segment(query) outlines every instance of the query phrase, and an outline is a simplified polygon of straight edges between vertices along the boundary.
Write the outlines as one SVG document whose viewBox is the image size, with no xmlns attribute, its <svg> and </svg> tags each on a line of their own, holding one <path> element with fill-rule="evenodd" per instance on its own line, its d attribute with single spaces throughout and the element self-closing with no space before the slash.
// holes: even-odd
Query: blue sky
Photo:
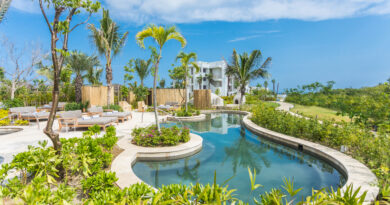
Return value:
<svg viewBox="0 0 390 205">
<path fill-rule="evenodd" d="M 386 80 L 390 77 L 390 2 L 383 0 L 368 1 L 304 0 L 291 1 L 271 0 L 250 0 L 246 1 L 228 0 L 191 1 L 168 0 L 161 6 L 161 1 L 151 0 L 138 1 L 122 0 L 112 0 L 108 2 L 103 2 L 104 6 L 110 9 L 112 17 L 120 24 L 122 31 L 129 31 L 130 35 L 126 45 L 122 52 L 113 60 L 114 78 L 114 83 L 123 83 L 123 66 L 132 58 L 148 58 L 150 54 L 147 50 L 140 49 L 135 41 L 135 34 L 143 28 L 147 23 L 155 23 L 169 25 L 176 24 L 187 40 L 187 48 L 181 49 L 179 43 L 173 41 L 168 43 L 164 48 L 160 71 L 160 77 L 169 81 L 168 70 L 174 62 L 175 56 L 182 50 L 186 52 L 196 52 L 200 61 L 215 61 L 225 59 L 229 61 L 233 48 L 237 49 L 239 53 L 260 49 L 265 57 L 272 57 L 273 61 L 269 70 L 272 76 L 269 81 L 274 78 L 279 82 L 282 89 L 316 81 L 325 82 L 331 80 L 336 81 L 336 87 L 358 87 L 375 85 Z M 42 16 L 37 7 L 37 2 L 28 0 L 14 0 L 9 11 L 6 15 L 6 20 L 0 24 L 0 35 L 5 35 L 19 46 L 32 42 L 39 42 L 47 52 L 49 48 L 49 33 Z M 70 50 L 79 50 L 89 54 L 97 53 L 88 36 L 89 32 L 84 25 L 71 34 L 69 46 Z M 95 14 L 89 22 L 97 24 L 101 14 Z M 146 82 L 152 84 L 151 76 Z M 146 45 L 151 45 L 153 41 L 148 41 Z M 104 66 L 104 58 L 100 59 Z M 5 54 L 1 49 L 0 54 Z"/>
</svg>

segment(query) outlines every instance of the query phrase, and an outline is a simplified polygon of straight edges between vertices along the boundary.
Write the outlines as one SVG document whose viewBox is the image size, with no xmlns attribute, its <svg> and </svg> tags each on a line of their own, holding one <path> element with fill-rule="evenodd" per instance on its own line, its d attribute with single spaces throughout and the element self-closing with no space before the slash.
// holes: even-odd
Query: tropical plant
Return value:
<svg viewBox="0 0 390 205">
<path fill-rule="evenodd" d="M 165 79 L 161 79 L 159 83 L 159 87 L 161 88 L 165 88 L 165 83 L 166 83 Z"/>
<path fill-rule="evenodd" d="M 214 84 L 214 77 L 212 72 L 210 70 L 210 73 L 206 74 L 205 77 L 207 79 L 208 83 L 208 89 L 211 89 L 211 84 Z"/>
<path fill-rule="evenodd" d="M 197 71 L 195 72 L 199 72 L 199 68 L 200 69 L 196 62 L 197 58 L 196 52 L 195 54 L 194 52 L 188 53 L 181 52 L 177 55 L 176 60 L 176 61 L 180 59 L 181 64 L 180 68 L 184 70 L 185 77 L 184 82 L 184 87 L 186 91 L 185 104 L 185 110 L 187 113 L 188 109 L 188 100 L 189 96 L 188 85 L 188 77 L 190 76 L 189 69 L 188 69 L 190 65 Z"/>
<path fill-rule="evenodd" d="M 196 79 L 199 86 L 199 89 L 202 89 L 202 86 L 203 76 L 198 76 Z"/>
<path fill-rule="evenodd" d="M 233 51 L 231 64 L 229 64 L 227 68 L 226 73 L 233 75 L 238 82 L 239 86 L 239 91 L 241 95 L 240 103 L 240 107 L 242 106 L 243 98 L 245 94 L 245 90 L 247 85 L 249 85 L 250 80 L 255 79 L 260 77 L 265 79 L 268 75 L 267 68 L 273 60 L 269 57 L 263 62 L 265 63 L 260 64 L 262 59 L 262 55 L 260 50 L 253 50 L 249 56 L 245 51 L 242 55 L 237 54 L 235 48 Z"/>
<path fill-rule="evenodd" d="M 4 18 L 5 14 L 7 11 L 11 3 L 11 0 L 4 0 L 0 1 L 0 24 Z"/>
<path fill-rule="evenodd" d="M 78 51 L 74 51 L 69 54 L 71 55 L 66 58 L 66 62 L 76 76 L 75 79 L 75 101 L 77 102 L 81 102 L 82 92 L 81 94 L 81 89 L 83 85 L 84 79 L 87 75 L 85 75 L 85 72 L 89 70 L 94 70 L 95 67 L 101 65 L 97 56 L 89 56 L 84 53 Z"/>
<path fill-rule="evenodd" d="M 102 84 L 100 80 L 102 75 L 103 69 L 101 68 L 90 68 L 89 70 L 88 68 L 86 75 L 85 73 L 85 77 L 90 84 L 95 85 L 100 85 Z"/>
<path fill-rule="evenodd" d="M 138 44 L 141 48 L 145 48 L 144 44 L 144 40 L 149 37 L 153 38 L 158 46 L 159 52 L 155 57 L 154 62 L 154 74 L 153 93 L 153 97 L 154 103 L 153 101 L 155 116 L 155 120 L 157 127 L 158 132 L 160 132 L 160 126 L 158 121 L 157 102 L 156 94 L 157 80 L 159 65 L 162 55 L 162 49 L 167 41 L 173 39 L 179 41 L 184 48 L 186 44 L 185 39 L 179 31 L 173 26 L 169 27 L 165 27 L 153 25 L 149 25 L 143 30 L 137 33 L 136 38 Z"/>
<path fill-rule="evenodd" d="M 50 32 L 50 43 L 51 47 L 50 50 L 53 68 L 53 76 L 52 106 L 44 133 L 51 139 L 54 149 L 60 152 L 61 150 L 61 144 L 58 133 L 54 132 L 52 128 L 56 114 L 59 100 L 59 87 L 61 72 L 62 71 L 65 58 L 69 55 L 68 50 L 68 46 L 69 34 L 79 26 L 87 21 L 82 22 L 71 27 L 70 26 L 73 19 L 77 19 L 76 15 L 81 14 L 81 10 L 85 10 L 90 15 L 97 12 L 100 8 L 100 1 L 92 2 L 88 0 L 71 1 L 73 0 L 38 0 L 40 9 Z M 50 9 L 52 8 L 54 12 L 50 12 L 54 18 L 51 23 L 48 18 L 46 9 Z M 57 43 L 61 38 L 62 48 L 57 47 L 58 43 Z"/>
<path fill-rule="evenodd" d="M 188 142 L 190 138 L 189 133 L 189 128 L 180 128 L 176 126 L 168 127 L 170 128 L 163 127 L 159 133 L 156 126 L 150 126 L 145 128 L 137 128 L 133 129 L 132 134 L 133 138 L 131 143 L 141 146 L 149 147 L 162 146 L 173 146 L 182 143 Z"/>
<path fill-rule="evenodd" d="M 105 56 L 106 60 L 106 78 L 108 90 L 110 91 L 112 87 L 112 60 L 121 50 L 124 46 L 129 32 L 121 33 L 119 32 L 120 27 L 110 18 L 108 10 L 103 9 L 103 15 L 100 21 L 100 28 L 96 28 L 94 24 L 89 24 L 88 27 L 91 31 L 91 37 L 97 49 L 100 54 Z M 111 92 L 108 92 L 107 97 L 107 104 L 110 105 L 111 103 Z"/>
</svg>

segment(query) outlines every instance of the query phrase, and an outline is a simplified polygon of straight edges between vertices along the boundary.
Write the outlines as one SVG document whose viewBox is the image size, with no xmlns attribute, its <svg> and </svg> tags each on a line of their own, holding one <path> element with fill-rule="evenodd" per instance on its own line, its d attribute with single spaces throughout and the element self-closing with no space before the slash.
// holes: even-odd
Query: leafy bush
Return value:
<svg viewBox="0 0 390 205">
<path fill-rule="evenodd" d="M 29 125 L 29 121 L 27 120 L 17 120 L 13 123 L 16 125 L 21 126 L 25 126 Z"/>
<path fill-rule="evenodd" d="M 121 106 L 114 104 L 112 104 L 108 106 L 103 106 L 103 109 L 108 109 L 115 110 L 121 112 L 123 111 L 122 107 L 119 107 Z"/>
<path fill-rule="evenodd" d="M 18 98 L 14 98 L 13 100 L 9 99 L 3 101 L 3 107 L 4 109 L 8 109 L 14 107 L 20 107 L 24 106 L 24 101 L 22 99 Z"/>
<path fill-rule="evenodd" d="M 180 117 L 187 117 L 200 115 L 200 111 L 198 110 L 196 110 L 191 107 L 189 107 L 187 111 L 187 113 L 183 108 L 177 111 L 172 112 L 177 116 Z"/>
<path fill-rule="evenodd" d="M 260 104 L 252 109 L 253 115 L 251 120 L 258 125 L 265 128 L 278 132 L 300 138 L 302 138 L 322 144 L 339 150 L 342 144 L 348 147 L 348 154 L 367 165 L 377 176 L 382 186 L 390 183 L 390 174 L 389 170 L 390 164 L 390 138 L 385 135 L 374 136 L 373 133 L 361 126 L 349 123 L 343 123 L 336 126 L 335 125 L 334 121 L 328 121 L 324 120 L 322 124 L 316 120 L 300 118 L 293 116 L 285 112 L 279 111 L 276 110 L 263 104 Z"/>
<path fill-rule="evenodd" d="M 68 103 L 66 104 L 64 110 L 65 108 L 65 112 L 66 111 L 81 110 L 82 110 L 82 109 L 80 104 L 75 102 L 70 102 L 72 103 Z"/>
<path fill-rule="evenodd" d="M 8 117 L 7 119 L 8 115 L 8 110 L 6 110 L 0 109 L 0 126 L 6 126 L 10 124 L 10 121 Z"/>
<path fill-rule="evenodd" d="M 111 189 L 115 186 L 114 184 L 118 179 L 115 174 L 115 173 L 110 172 L 108 173 L 104 171 L 102 171 L 95 175 L 82 180 L 81 182 L 84 193 L 93 194 L 99 191 L 100 190 L 104 190 Z"/>
<path fill-rule="evenodd" d="M 132 143 L 141 146 L 149 147 L 162 146 L 173 146 L 182 143 L 188 142 L 190 138 L 189 133 L 189 129 L 185 128 L 181 129 L 176 126 L 168 127 L 170 128 L 162 127 L 160 133 L 158 133 L 156 125 L 144 128 L 137 128 L 133 129 L 132 136 L 133 136 Z"/>
<path fill-rule="evenodd" d="M 233 104 L 233 102 L 234 96 L 221 96 L 221 97 L 224 101 L 225 106 L 227 104 Z"/>
</svg>

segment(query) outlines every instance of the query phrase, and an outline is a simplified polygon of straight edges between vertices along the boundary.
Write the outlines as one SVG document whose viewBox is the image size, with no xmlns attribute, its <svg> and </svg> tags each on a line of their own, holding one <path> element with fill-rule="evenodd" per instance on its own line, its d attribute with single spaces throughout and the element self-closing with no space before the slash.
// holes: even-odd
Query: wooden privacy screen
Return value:
<svg viewBox="0 0 390 205">
<path fill-rule="evenodd" d="M 207 89 L 208 90 L 194 90 L 194 107 L 197 109 L 206 109 L 211 108 L 211 90 Z"/>
<path fill-rule="evenodd" d="M 179 104 L 184 104 L 185 94 L 185 89 L 171 89 L 165 88 L 167 89 L 157 89 L 157 105 L 164 105 L 168 102 L 176 102 Z M 149 89 L 149 94 L 145 101 L 146 104 L 150 106 L 153 104 L 153 89 Z M 135 95 L 130 91 L 127 99 L 130 104 L 136 99 Z"/>
<path fill-rule="evenodd" d="M 82 89 L 82 102 L 84 103 L 87 101 L 89 101 L 90 107 L 93 106 L 103 106 L 107 105 L 107 90 L 108 90 L 107 86 L 83 86 Z M 111 104 L 114 104 L 114 91 L 115 90 L 111 89 Z"/>
</svg>

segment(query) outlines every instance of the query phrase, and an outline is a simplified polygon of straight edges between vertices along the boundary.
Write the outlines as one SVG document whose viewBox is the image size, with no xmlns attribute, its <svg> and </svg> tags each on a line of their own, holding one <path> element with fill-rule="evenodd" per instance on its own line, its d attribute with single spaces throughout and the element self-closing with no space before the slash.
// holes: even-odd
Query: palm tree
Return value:
<svg viewBox="0 0 390 205">
<path fill-rule="evenodd" d="M 210 71 L 211 72 L 205 75 L 205 76 L 208 81 L 208 88 L 211 89 L 210 83 L 211 84 L 215 83 L 214 82 L 214 77 L 212 72 Z"/>
<path fill-rule="evenodd" d="M 150 59 L 146 61 L 142 59 L 136 59 L 135 62 L 134 67 L 134 71 L 136 72 L 140 79 L 140 84 L 143 88 L 144 84 L 143 83 L 145 78 L 151 73 L 151 70 L 152 60 Z"/>
<path fill-rule="evenodd" d="M 156 94 L 157 80 L 159 64 L 162 56 L 162 49 L 164 45 L 167 41 L 172 39 L 176 40 L 180 42 L 182 47 L 185 47 L 186 43 L 185 39 L 179 31 L 177 31 L 176 27 L 173 26 L 169 27 L 165 27 L 153 25 L 150 25 L 143 30 L 137 33 L 136 38 L 137 42 L 141 48 L 145 48 L 144 44 L 144 40 L 149 37 L 153 38 L 158 46 L 159 50 L 159 52 L 157 56 L 156 57 L 154 65 L 155 69 L 154 75 L 153 96 L 155 117 L 156 123 L 158 130 L 159 133 L 160 131 L 160 126 L 158 120 L 157 103 Z"/>
<path fill-rule="evenodd" d="M 198 76 L 197 78 L 197 82 L 199 86 L 199 89 L 202 89 L 202 85 L 203 77 L 202 76 Z"/>
<path fill-rule="evenodd" d="M 112 76 L 112 66 L 111 68 L 112 58 L 119 53 L 125 44 L 128 34 L 128 32 L 122 33 L 119 32 L 119 26 L 110 18 L 108 10 L 103 9 L 103 16 L 100 22 L 100 28 L 96 28 L 94 24 L 89 24 L 88 27 L 91 31 L 91 37 L 100 54 L 105 56 L 106 60 L 106 78 L 108 90 L 107 97 L 107 104 L 110 105 L 111 103 L 111 98 Z"/>
<path fill-rule="evenodd" d="M 102 84 L 100 80 L 102 75 L 103 69 L 101 68 L 90 68 L 89 70 L 88 68 L 86 75 L 85 73 L 85 77 L 90 84 L 95 85 L 100 85 Z"/>
<path fill-rule="evenodd" d="M 273 79 L 271 81 L 273 85 L 273 92 L 275 95 L 275 85 L 276 81 L 277 80 Z"/>
<path fill-rule="evenodd" d="M 231 64 L 228 65 L 226 73 L 230 73 L 238 80 L 240 95 L 241 93 L 240 100 L 240 107 L 242 106 L 243 98 L 245 94 L 245 87 L 249 84 L 250 80 L 258 78 L 258 77 L 265 78 L 269 75 L 266 69 L 268 67 L 272 60 L 269 56 L 264 63 L 260 65 L 262 59 L 262 55 L 260 50 L 255 50 L 249 55 L 245 52 L 241 55 L 237 54 L 235 48 L 233 51 Z"/>
<path fill-rule="evenodd" d="M 160 88 L 165 88 L 165 79 L 161 79 L 159 83 Z"/>
<path fill-rule="evenodd" d="M 98 57 L 93 55 L 94 56 L 89 56 L 83 53 L 78 51 L 73 51 L 75 52 L 71 52 L 70 56 L 66 58 L 66 62 L 68 65 L 76 75 L 75 80 L 75 101 L 77 102 L 81 102 L 82 98 L 81 91 L 83 84 L 85 76 L 86 78 L 85 72 L 92 69 L 92 71 L 95 67 L 100 65 L 100 63 Z"/>
<path fill-rule="evenodd" d="M 11 3 L 11 0 L 1 0 L 0 3 L 0 23 L 1 23 Z"/>
<path fill-rule="evenodd" d="M 185 110 L 187 113 L 188 109 L 188 99 L 189 95 L 188 88 L 188 76 L 190 75 L 188 71 L 188 69 L 189 65 L 193 65 L 191 66 L 196 69 L 196 72 L 199 72 L 199 67 L 196 62 L 197 58 L 197 57 L 196 53 L 192 52 L 187 54 L 183 52 L 181 52 L 177 55 L 176 60 L 180 59 L 182 65 L 180 67 L 185 70 L 184 71 L 185 74 L 184 85 L 186 91 L 185 104 Z"/>
</svg>

